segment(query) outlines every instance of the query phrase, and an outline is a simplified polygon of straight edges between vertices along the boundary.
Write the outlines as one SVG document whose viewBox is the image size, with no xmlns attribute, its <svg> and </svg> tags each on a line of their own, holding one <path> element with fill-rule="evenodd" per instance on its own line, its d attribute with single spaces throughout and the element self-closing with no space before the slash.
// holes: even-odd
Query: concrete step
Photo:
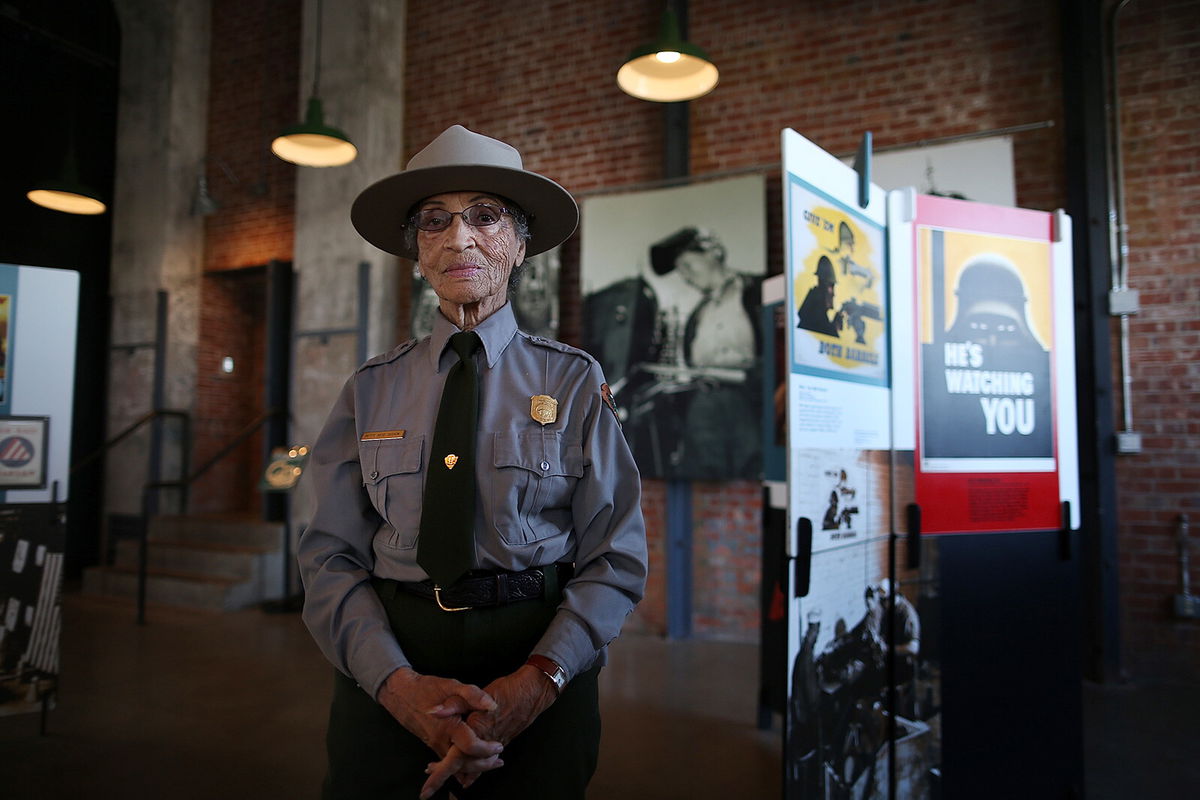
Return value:
<svg viewBox="0 0 1200 800">
<path fill-rule="evenodd" d="M 159 515 L 151 519 L 148 534 L 149 540 L 166 542 L 239 545 L 267 549 L 280 549 L 285 525 L 280 522 L 267 522 L 238 515 L 215 515 Z"/>
<path fill-rule="evenodd" d="M 219 611 L 231 611 L 262 602 L 261 589 L 254 581 L 237 581 L 232 579 L 157 569 L 147 571 L 146 598 L 149 603 Z M 89 567 L 84 570 L 83 592 L 87 594 L 115 597 L 136 597 L 138 580 L 137 570 L 119 567 Z"/>
<path fill-rule="evenodd" d="M 281 598 L 283 594 L 283 545 L 284 525 L 233 515 L 168 516 L 154 517 L 149 524 L 147 544 L 147 600 L 154 603 L 214 610 L 231 610 Z M 84 592 L 96 595 L 137 597 L 138 541 L 123 537 L 115 542 L 112 566 L 87 568 L 84 575 Z"/>
<path fill-rule="evenodd" d="M 260 575 L 271 576 L 271 570 L 281 570 L 282 555 L 279 550 L 266 550 L 262 548 L 218 543 L 186 543 L 152 540 L 148 542 L 147 559 L 149 568 L 201 574 L 238 580 L 251 580 Z M 118 542 L 115 553 L 114 566 L 136 570 L 138 562 L 138 541 L 126 539 Z"/>
</svg>

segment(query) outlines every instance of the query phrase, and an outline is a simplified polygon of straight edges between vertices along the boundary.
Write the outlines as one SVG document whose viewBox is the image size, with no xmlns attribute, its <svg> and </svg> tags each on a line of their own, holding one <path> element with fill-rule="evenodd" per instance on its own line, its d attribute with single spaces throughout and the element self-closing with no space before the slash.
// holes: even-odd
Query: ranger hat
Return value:
<svg viewBox="0 0 1200 800">
<path fill-rule="evenodd" d="M 520 153 L 508 144 L 455 125 L 447 129 L 409 161 L 404 171 L 378 181 L 362 191 L 351 206 L 351 222 L 362 237 L 384 251 L 415 260 L 418 254 L 406 244 L 405 228 L 409 225 L 408 217 L 415 205 L 425 198 L 449 192 L 474 191 L 498 196 L 516 203 L 527 215 L 530 233 L 526 249 L 527 256 L 545 252 L 567 239 L 576 229 L 579 219 L 578 207 L 571 195 L 559 184 L 541 175 L 524 169 Z"/>
</svg>

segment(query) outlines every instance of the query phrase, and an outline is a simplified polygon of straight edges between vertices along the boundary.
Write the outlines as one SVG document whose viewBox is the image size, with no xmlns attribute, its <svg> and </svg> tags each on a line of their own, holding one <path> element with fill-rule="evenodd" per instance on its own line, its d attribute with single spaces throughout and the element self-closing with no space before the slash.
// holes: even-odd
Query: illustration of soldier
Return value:
<svg viewBox="0 0 1200 800">
<path fill-rule="evenodd" d="M 874 276 L 869 268 L 854 261 L 855 237 L 849 225 L 844 220 L 839 222 L 839 244 L 837 248 L 832 250 L 841 265 L 843 275 L 850 275 L 860 278 L 863 282 L 863 288 L 869 289 L 873 285 Z"/>
<path fill-rule="evenodd" d="M 853 296 L 844 301 L 840 309 L 830 317 L 829 313 L 834 310 L 837 278 L 833 264 L 829 257 L 821 255 L 816 268 L 817 285 L 811 288 L 797 312 L 798 322 L 797 327 L 838 338 L 847 326 L 854 331 L 856 344 L 866 344 L 866 319 L 882 321 L 881 307 L 873 303 L 860 302 Z M 874 280 L 870 271 L 852 260 L 852 243 L 849 253 L 840 256 L 843 273 L 859 278 L 864 284 L 863 288 L 869 288 Z M 843 221 L 841 225 L 844 232 L 843 240 L 853 242 L 853 234 Z"/>
<path fill-rule="evenodd" d="M 839 311 L 830 316 L 830 312 L 834 310 L 837 279 L 832 262 L 827 256 L 823 255 L 819 258 L 815 273 L 817 280 L 816 286 L 810 288 L 798 310 L 798 327 L 804 329 L 835 337 L 839 335 L 844 326 L 844 314 Z"/>
</svg>

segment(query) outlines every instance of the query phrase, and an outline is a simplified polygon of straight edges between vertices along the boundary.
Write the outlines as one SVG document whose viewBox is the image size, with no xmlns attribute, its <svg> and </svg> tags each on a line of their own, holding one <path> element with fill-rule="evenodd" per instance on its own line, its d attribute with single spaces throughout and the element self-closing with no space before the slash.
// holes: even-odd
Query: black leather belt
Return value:
<svg viewBox="0 0 1200 800">
<path fill-rule="evenodd" d="M 473 608 L 498 606 L 523 600 L 541 598 L 545 592 L 546 582 L 545 570 L 556 569 L 558 582 L 562 582 L 570 578 L 570 564 L 557 565 L 545 567 L 538 567 L 518 572 L 502 571 L 469 573 L 450 587 L 438 587 L 430 580 L 418 582 L 399 582 L 399 587 L 405 591 L 435 601 L 441 609 L 447 611 L 465 611 Z"/>
</svg>

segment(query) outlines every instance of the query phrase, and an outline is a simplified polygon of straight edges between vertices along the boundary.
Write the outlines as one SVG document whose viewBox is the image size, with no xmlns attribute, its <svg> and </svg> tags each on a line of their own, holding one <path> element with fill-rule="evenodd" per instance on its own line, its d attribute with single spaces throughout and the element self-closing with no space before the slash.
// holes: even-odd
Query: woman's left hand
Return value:
<svg viewBox="0 0 1200 800">
<path fill-rule="evenodd" d="M 496 702 L 495 709 L 487 712 L 473 711 L 462 704 L 461 708 L 450 697 L 437 715 L 467 714 L 466 722 L 480 739 L 499 742 L 506 745 L 527 728 L 557 697 L 557 689 L 544 673 L 530 665 L 524 665 L 514 672 L 498 678 L 483 688 Z M 456 747 L 452 747 L 442 760 L 429 765 L 429 777 L 422 789 L 421 798 L 428 798 L 452 775 L 456 775 L 461 785 L 465 788 L 475 781 L 481 772 L 468 771 L 470 759 Z"/>
</svg>

